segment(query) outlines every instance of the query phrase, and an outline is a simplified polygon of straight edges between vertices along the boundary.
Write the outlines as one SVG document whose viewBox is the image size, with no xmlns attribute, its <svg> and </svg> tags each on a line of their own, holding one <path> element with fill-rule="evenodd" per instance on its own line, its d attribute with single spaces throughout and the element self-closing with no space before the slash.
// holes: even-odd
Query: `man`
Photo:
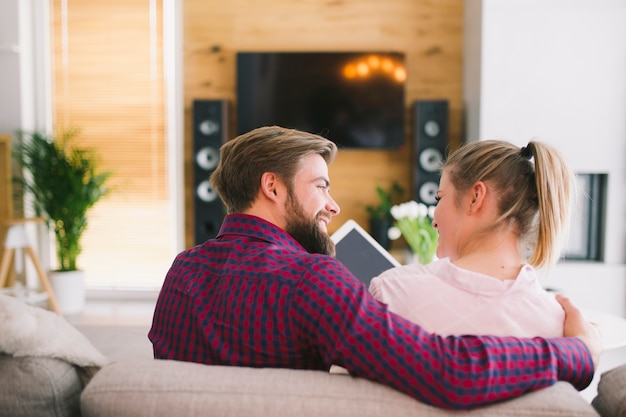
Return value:
<svg viewBox="0 0 626 417">
<path fill-rule="evenodd" d="M 581 389 L 589 384 L 601 350 L 598 335 L 593 327 L 582 320 L 580 313 L 566 298 L 561 301 L 566 312 L 565 334 L 573 337 L 553 339 L 524 339 L 468 336 L 441 338 L 388 311 L 385 305 L 374 300 L 365 287 L 334 257 L 334 247 L 327 231 L 327 225 L 340 209 L 330 195 L 328 165 L 336 155 L 336 145 L 320 136 L 274 126 L 260 128 L 231 140 L 222 146 L 220 163 L 210 179 L 229 211 L 217 237 L 178 255 L 167 275 L 156 305 L 152 328 L 149 333 L 156 358 L 224 365 L 328 370 L 333 364 L 343 367 L 352 374 L 388 385 L 426 403 L 446 408 L 468 408 L 499 401 L 564 380 Z"/>
</svg>

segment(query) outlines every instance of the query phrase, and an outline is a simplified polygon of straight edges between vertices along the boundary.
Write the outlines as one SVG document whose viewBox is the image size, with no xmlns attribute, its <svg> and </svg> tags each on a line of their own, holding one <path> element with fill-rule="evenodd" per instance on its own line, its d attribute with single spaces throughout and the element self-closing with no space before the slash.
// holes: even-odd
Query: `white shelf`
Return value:
<svg viewBox="0 0 626 417">
<path fill-rule="evenodd" d="M 581 309 L 584 316 L 588 321 L 599 324 L 602 335 L 603 346 L 605 350 L 616 349 L 626 346 L 626 319 L 616 315 L 598 311 L 585 309 Z"/>
</svg>

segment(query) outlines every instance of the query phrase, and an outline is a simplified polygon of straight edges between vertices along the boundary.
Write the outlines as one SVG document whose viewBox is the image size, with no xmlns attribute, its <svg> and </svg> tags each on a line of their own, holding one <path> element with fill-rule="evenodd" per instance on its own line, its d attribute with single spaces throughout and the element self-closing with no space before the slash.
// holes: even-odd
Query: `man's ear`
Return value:
<svg viewBox="0 0 626 417">
<path fill-rule="evenodd" d="M 468 209 L 470 213 L 477 212 L 483 208 L 487 198 L 487 194 L 488 190 L 486 184 L 482 181 L 476 181 L 471 188 L 470 198 L 469 201 L 470 201 Z"/>
<path fill-rule="evenodd" d="M 278 190 L 280 186 L 280 181 L 275 173 L 267 172 L 262 175 L 261 180 L 261 193 L 267 198 L 273 201 L 276 201 L 278 197 Z"/>
</svg>

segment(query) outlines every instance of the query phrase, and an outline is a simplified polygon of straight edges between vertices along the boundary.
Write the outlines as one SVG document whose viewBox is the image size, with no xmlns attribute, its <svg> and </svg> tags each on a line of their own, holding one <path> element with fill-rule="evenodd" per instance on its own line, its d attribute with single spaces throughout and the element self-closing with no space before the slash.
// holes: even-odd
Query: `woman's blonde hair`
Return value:
<svg viewBox="0 0 626 417">
<path fill-rule="evenodd" d="M 520 148 L 508 142 L 499 140 L 488 140 L 467 144 L 449 156 L 443 167 L 455 188 L 461 194 L 478 181 L 486 182 L 497 196 L 499 217 L 489 229 L 514 226 L 520 238 L 520 243 L 530 251 L 528 262 L 535 267 L 552 266 L 557 262 L 560 256 L 564 234 L 568 227 L 573 196 L 575 189 L 574 177 L 561 154 L 556 149 L 537 141 L 531 141 L 524 147 Z"/>
</svg>

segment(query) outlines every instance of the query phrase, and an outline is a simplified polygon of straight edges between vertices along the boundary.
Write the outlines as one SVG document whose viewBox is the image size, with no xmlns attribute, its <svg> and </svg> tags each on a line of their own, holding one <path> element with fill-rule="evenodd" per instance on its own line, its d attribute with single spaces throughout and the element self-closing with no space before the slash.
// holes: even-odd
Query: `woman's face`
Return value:
<svg viewBox="0 0 626 417">
<path fill-rule="evenodd" d="M 437 193 L 438 202 L 434 212 L 433 226 L 438 230 L 439 234 L 437 252 L 437 257 L 440 258 L 448 257 L 452 260 L 456 259 L 459 255 L 458 251 L 462 244 L 462 240 L 464 235 L 463 219 L 464 219 L 463 213 L 457 202 L 457 192 L 450 180 L 445 170 L 441 176 L 439 189 Z"/>
</svg>

